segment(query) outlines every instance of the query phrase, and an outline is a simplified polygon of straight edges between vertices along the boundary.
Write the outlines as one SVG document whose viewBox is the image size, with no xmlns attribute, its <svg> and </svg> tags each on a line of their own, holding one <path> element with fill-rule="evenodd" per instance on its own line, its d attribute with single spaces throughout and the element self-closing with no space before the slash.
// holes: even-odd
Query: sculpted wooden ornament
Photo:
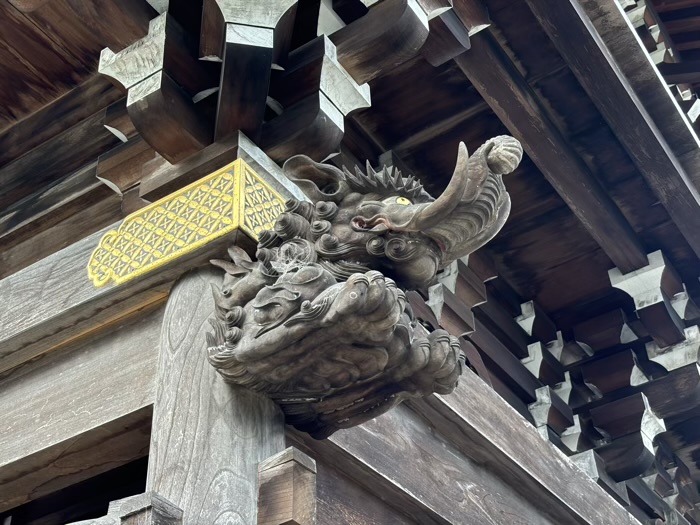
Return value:
<svg viewBox="0 0 700 525">
<path fill-rule="evenodd" d="M 500 176 L 514 171 L 521 159 L 523 150 L 517 140 L 506 136 L 492 138 L 469 158 L 464 144 L 460 145 L 456 169 L 446 191 L 436 200 L 426 192 L 418 180 L 392 169 L 349 172 L 299 156 L 287 160 L 283 172 L 302 189 L 312 202 L 288 201 L 273 230 L 260 234 L 256 261 L 252 261 L 239 247 L 229 249 L 230 261 L 212 261 L 226 271 L 222 288 L 213 290 L 218 312 L 209 339 L 209 360 L 227 381 L 265 393 L 281 406 L 289 423 L 319 439 L 374 418 L 409 397 L 450 393 L 456 386 L 463 360 L 458 340 L 442 330 L 428 332 L 414 317 L 403 290 L 425 290 L 436 281 L 437 271 L 484 245 L 501 229 L 509 213 L 510 200 Z"/>
</svg>

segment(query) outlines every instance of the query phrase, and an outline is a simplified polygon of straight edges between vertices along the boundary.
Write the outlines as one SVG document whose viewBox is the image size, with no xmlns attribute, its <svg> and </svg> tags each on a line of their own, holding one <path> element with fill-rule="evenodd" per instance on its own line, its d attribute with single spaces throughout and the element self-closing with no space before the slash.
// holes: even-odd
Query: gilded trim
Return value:
<svg viewBox="0 0 700 525">
<path fill-rule="evenodd" d="M 215 239 L 240 229 L 256 240 L 261 231 L 272 228 L 276 217 L 284 211 L 284 199 L 242 160 L 239 159 L 217 171 L 126 217 L 117 230 L 110 230 L 102 238 L 92 254 L 87 266 L 88 276 L 96 287 L 103 287 L 111 281 L 118 285 L 150 272 L 174 260 L 194 251 Z"/>
</svg>

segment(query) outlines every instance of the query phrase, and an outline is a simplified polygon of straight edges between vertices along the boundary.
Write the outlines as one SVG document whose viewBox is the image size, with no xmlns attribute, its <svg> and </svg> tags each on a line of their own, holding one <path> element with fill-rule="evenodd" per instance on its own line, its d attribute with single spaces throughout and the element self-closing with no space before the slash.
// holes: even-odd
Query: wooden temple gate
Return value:
<svg viewBox="0 0 700 525">
<path fill-rule="evenodd" d="M 0 521 L 1 525 L 73 523 L 257 524 L 700 524 L 700 371 L 698 367 L 700 300 L 700 144 L 693 128 L 697 110 L 691 51 L 699 46 L 682 31 L 684 17 L 700 19 L 696 0 L 516 0 L 169 0 L 0 0 L 0 298 Z M 207 337 L 221 306 L 212 299 L 212 286 L 266 261 L 236 260 L 268 245 L 270 228 L 289 240 L 277 217 L 311 206 L 306 180 L 295 184 L 281 164 L 299 153 L 332 167 L 372 164 L 384 188 L 400 184 L 381 177 L 383 165 L 418 175 L 433 196 L 448 188 L 460 140 L 473 151 L 493 137 L 508 133 L 520 141 L 526 157 L 504 180 L 513 205 L 509 220 L 492 242 L 450 263 L 430 288 L 405 287 L 417 331 L 446 330 L 468 363 L 452 393 L 415 396 L 356 427 L 319 409 L 312 423 L 334 421 L 328 437 L 288 407 L 298 401 L 224 383 Z M 404 392 L 393 391 L 376 403 L 356 398 L 367 414 Z M 227 344 L 245 337 L 228 315 Z"/>
</svg>

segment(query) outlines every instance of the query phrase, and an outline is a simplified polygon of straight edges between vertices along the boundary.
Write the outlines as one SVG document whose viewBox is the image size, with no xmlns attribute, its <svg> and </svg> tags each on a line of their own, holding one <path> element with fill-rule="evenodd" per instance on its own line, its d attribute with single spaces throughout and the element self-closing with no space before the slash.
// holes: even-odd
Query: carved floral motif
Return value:
<svg viewBox="0 0 700 525">
<path fill-rule="evenodd" d="M 458 340 L 443 330 L 429 332 L 416 321 L 403 293 L 407 289 L 425 290 L 436 281 L 436 272 L 485 244 L 502 228 L 511 206 L 501 175 L 512 172 L 521 160 L 522 148 L 516 139 L 504 136 L 489 140 L 470 157 L 461 143 L 455 173 L 443 194 L 434 200 L 416 179 L 392 169 L 351 173 L 298 155 L 285 163 L 284 173 L 306 193 L 311 202 L 287 201 L 286 211 L 278 216 L 273 229 L 261 232 L 255 262 L 236 246 L 229 250 L 231 261 L 212 261 L 226 272 L 222 287 L 213 291 L 218 310 L 209 339 L 209 360 L 227 381 L 267 394 L 281 406 L 289 423 L 321 439 L 338 429 L 354 426 L 379 415 L 409 397 L 451 393 L 457 383 L 463 361 Z"/>
</svg>

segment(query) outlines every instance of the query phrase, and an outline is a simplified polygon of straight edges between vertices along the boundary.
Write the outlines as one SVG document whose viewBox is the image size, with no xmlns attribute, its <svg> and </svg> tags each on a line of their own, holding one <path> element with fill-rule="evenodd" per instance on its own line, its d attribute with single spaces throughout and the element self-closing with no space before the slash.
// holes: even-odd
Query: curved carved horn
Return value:
<svg viewBox="0 0 700 525">
<path fill-rule="evenodd" d="M 291 181 L 295 182 L 306 195 L 314 202 L 327 201 L 338 203 L 344 198 L 349 189 L 343 177 L 342 171 L 331 165 L 318 163 L 304 155 L 297 155 L 287 160 L 283 166 L 283 172 Z"/>
<path fill-rule="evenodd" d="M 468 170 L 469 160 L 468 152 L 465 144 L 460 142 L 458 150 L 458 156 L 456 166 L 449 184 L 445 190 L 437 200 L 424 206 L 416 212 L 408 224 L 400 229 L 411 231 L 419 231 L 428 229 L 436 225 L 450 214 L 462 200 L 470 178 Z"/>
</svg>

